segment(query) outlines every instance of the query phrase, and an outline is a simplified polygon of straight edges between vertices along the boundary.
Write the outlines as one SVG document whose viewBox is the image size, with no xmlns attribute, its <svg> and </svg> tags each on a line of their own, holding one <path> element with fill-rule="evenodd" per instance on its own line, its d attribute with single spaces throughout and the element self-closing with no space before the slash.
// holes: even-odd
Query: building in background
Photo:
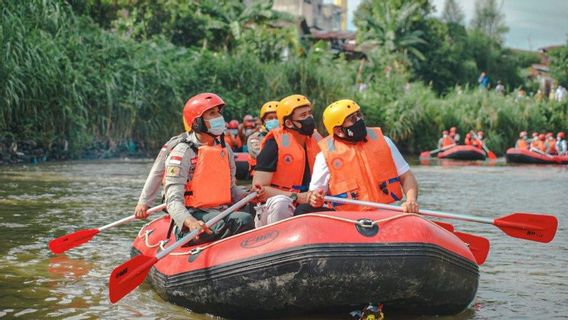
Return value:
<svg viewBox="0 0 568 320">
<path fill-rule="evenodd" d="M 286 12 L 295 16 L 300 19 L 304 19 L 307 26 L 310 30 L 327 31 L 345 31 L 347 26 L 347 0 L 338 0 L 334 3 L 328 1 L 318 0 L 274 0 L 273 9 L 279 11 Z"/>
</svg>

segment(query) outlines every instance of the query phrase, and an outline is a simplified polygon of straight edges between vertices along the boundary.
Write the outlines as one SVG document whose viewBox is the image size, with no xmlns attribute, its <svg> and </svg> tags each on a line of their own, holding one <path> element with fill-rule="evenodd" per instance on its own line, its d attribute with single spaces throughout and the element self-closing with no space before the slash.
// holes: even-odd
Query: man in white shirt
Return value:
<svg viewBox="0 0 568 320">
<path fill-rule="evenodd" d="M 333 103 L 324 110 L 323 121 L 329 135 L 319 143 L 321 151 L 316 157 L 310 187 L 309 205 L 316 208 L 323 206 L 323 194 L 361 200 L 388 203 L 402 200 L 404 191 L 407 200 L 402 204 L 404 212 L 418 212 L 419 208 L 417 201 L 418 191 L 417 181 L 412 173 L 408 164 L 390 139 L 382 135 L 380 128 L 367 128 L 364 123 L 363 116 L 357 103 L 351 100 L 340 100 Z M 337 209 L 361 211 L 369 209 L 361 206 L 343 205 Z"/>
</svg>

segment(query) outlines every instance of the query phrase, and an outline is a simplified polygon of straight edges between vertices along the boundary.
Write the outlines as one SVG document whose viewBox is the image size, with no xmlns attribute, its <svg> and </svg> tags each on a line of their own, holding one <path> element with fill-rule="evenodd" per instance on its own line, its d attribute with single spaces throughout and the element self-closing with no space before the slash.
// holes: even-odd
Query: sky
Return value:
<svg viewBox="0 0 568 320">
<path fill-rule="evenodd" d="M 502 11 L 505 15 L 505 22 L 510 30 L 505 36 L 505 46 L 512 48 L 531 50 L 536 50 L 545 46 L 566 44 L 568 35 L 568 0 L 503 0 L 503 7 Z M 476 0 L 457 0 L 466 16 L 466 25 L 469 26 L 469 23 L 474 13 L 475 4 Z M 352 19 L 354 11 L 362 0 L 348 0 L 348 30 L 355 30 Z M 440 16 L 446 0 L 430 0 L 436 9 L 435 16 Z"/>
</svg>

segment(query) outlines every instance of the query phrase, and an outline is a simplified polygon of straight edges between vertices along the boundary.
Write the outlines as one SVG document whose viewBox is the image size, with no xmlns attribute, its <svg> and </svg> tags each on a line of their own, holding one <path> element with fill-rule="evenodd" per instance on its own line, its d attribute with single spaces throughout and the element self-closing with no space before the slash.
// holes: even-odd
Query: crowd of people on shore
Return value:
<svg viewBox="0 0 568 320">
<path fill-rule="evenodd" d="M 228 107 L 220 96 L 212 93 L 202 93 L 190 98 L 182 109 L 185 132 L 172 138 L 164 145 L 156 159 L 142 191 L 134 213 L 137 218 L 145 218 L 159 191 L 163 190 L 163 198 L 173 222 L 173 231 L 178 239 L 187 233 L 196 230 L 204 231 L 192 243 L 208 242 L 305 213 L 337 210 L 364 211 L 368 207 L 324 202 L 324 195 L 330 195 L 355 200 L 391 203 L 402 200 L 402 211 L 410 213 L 418 213 L 418 184 L 408 164 L 392 141 L 382 134 L 381 128 L 369 128 L 365 125 L 363 111 L 355 101 L 347 99 L 335 101 L 324 110 L 322 122 L 329 135 L 324 139 L 315 129 L 316 124 L 312 111 L 312 105 L 306 96 L 295 94 L 278 101 L 269 101 L 260 108 L 259 117 L 244 116 L 242 124 L 235 120 L 225 122 L 222 111 Z M 248 151 L 254 161 L 254 175 L 251 188 L 246 190 L 236 184 L 234 151 Z M 257 204 L 253 212 L 235 211 L 219 222 L 210 227 L 205 224 L 229 205 L 243 199 L 249 192 L 257 192 L 253 201 Z"/>
<path fill-rule="evenodd" d="M 568 155 L 567 145 L 564 132 L 558 132 L 556 135 L 556 139 L 552 132 L 544 133 L 533 132 L 530 139 L 526 130 L 519 133 L 519 137 L 515 145 L 515 149 L 529 150 L 540 154 L 555 155 Z"/>
</svg>

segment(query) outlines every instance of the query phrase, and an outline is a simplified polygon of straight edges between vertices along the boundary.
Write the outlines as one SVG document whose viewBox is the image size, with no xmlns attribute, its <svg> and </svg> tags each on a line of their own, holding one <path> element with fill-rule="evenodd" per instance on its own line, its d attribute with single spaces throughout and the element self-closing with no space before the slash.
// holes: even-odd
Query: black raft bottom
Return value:
<svg viewBox="0 0 568 320">
<path fill-rule="evenodd" d="M 212 314 L 232 319 L 255 319 L 276 318 L 309 313 L 325 314 L 350 312 L 370 303 L 384 303 L 384 310 L 408 314 L 437 315 L 457 314 L 467 308 L 476 295 L 479 277 L 477 265 L 457 255 L 435 245 L 419 243 L 399 244 L 370 244 L 312 245 L 291 249 L 215 267 L 167 277 L 153 268 L 148 278 L 155 289 L 165 300 L 186 307 L 195 312 Z M 132 255 L 139 253 L 133 248 Z"/>
</svg>

